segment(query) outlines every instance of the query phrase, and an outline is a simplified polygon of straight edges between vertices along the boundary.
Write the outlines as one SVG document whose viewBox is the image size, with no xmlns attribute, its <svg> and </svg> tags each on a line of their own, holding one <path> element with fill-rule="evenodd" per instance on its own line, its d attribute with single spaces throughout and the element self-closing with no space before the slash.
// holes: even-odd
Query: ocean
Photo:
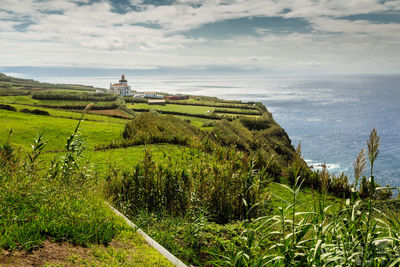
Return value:
<svg viewBox="0 0 400 267">
<path fill-rule="evenodd" d="M 352 165 L 357 155 L 362 148 L 366 148 L 366 141 L 372 128 L 376 128 L 381 138 L 380 154 L 374 166 L 376 181 L 382 185 L 400 186 L 400 75 L 313 75 L 315 76 L 267 77 L 229 76 L 197 76 L 189 77 L 147 76 L 127 77 L 129 83 L 135 91 L 155 91 L 186 94 L 215 96 L 225 99 L 236 99 L 246 101 L 261 101 L 273 115 L 275 119 L 288 133 L 294 146 L 301 142 L 304 159 L 311 165 L 328 164 L 330 173 L 337 174 L 343 172 L 352 178 L 353 169 Z M 115 82 L 120 77 L 61 77 L 57 78 L 35 77 L 42 82 L 73 83 L 90 85 L 107 88 L 110 82 Z"/>
</svg>

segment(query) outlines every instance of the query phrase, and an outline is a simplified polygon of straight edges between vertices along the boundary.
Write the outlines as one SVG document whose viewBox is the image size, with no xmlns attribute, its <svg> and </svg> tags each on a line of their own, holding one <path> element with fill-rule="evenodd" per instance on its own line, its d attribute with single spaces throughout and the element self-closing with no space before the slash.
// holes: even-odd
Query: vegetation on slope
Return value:
<svg viewBox="0 0 400 267">
<path fill-rule="evenodd" d="M 378 188 L 372 178 L 367 187 L 349 184 L 347 179 L 333 177 L 326 172 L 312 174 L 318 181 L 318 186 L 305 197 L 302 187 L 306 180 L 301 174 L 301 166 L 298 158 L 289 166 L 287 180 L 294 176 L 293 189 L 287 185 L 273 184 L 270 173 L 245 156 L 245 151 L 237 155 L 237 150 L 231 147 L 220 147 L 205 154 L 196 165 L 185 165 L 169 162 L 167 169 L 153 161 L 150 153 L 145 154 L 144 160 L 131 171 L 110 175 L 107 191 L 113 198 L 118 207 L 134 219 L 160 242 L 174 253 L 191 263 L 199 265 L 240 266 L 320 266 L 336 264 L 344 266 L 394 266 L 399 263 L 400 249 L 400 222 L 394 214 L 384 212 L 375 208 L 375 199 L 387 194 L 388 188 Z M 329 192 L 339 192 L 342 185 L 351 189 L 349 195 L 342 195 L 342 200 L 329 197 Z M 365 173 L 364 166 L 359 173 Z M 283 196 L 281 191 L 288 191 Z"/>
<path fill-rule="evenodd" d="M 116 141 L 104 146 L 97 146 L 98 149 L 125 147 L 136 145 L 163 143 L 177 144 L 184 145 L 201 149 L 206 152 L 210 152 L 216 150 L 220 147 L 234 147 L 241 151 L 246 151 L 250 157 L 257 157 L 259 161 L 265 163 L 266 158 L 278 169 L 273 175 L 280 175 L 280 172 L 290 164 L 296 155 L 294 148 L 291 146 L 291 142 L 286 133 L 267 113 L 261 119 L 246 119 L 247 124 L 243 124 L 242 120 L 236 120 L 232 122 L 223 120 L 213 123 L 213 129 L 209 131 L 202 131 L 185 121 L 173 116 L 166 116 L 149 113 L 142 113 L 126 124 L 123 134 L 124 140 Z M 254 125 L 258 125 L 259 121 L 268 121 L 269 128 L 258 130 L 248 122 L 252 120 Z"/>
<path fill-rule="evenodd" d="M 65 151 L 61 141 L 73 128 L 80 114 L 69 111 L 42 108 L 50 116 L 16 113 L 28 105 L 46 105 L 53 107 L 85 105 L 85 97 L 98 97 L 94 94 L 68 94 L 51 93 L 47 95 L 61 95 L 57 99 L 49 100 L 34 99 L 29 95 L 2 96 L 1 120 L 7 127 L 0 130 L 2 138 L 10 128 L 14 128 L 12 139 L 4 141 L 1 150 L 1 167 L 0 182 L 8 189 L 0 193 L 1 201 L 8 204 L 0 210 L 1 229 L 8 229 L 1 241 L 1 247 L 11 249 L 18 248 L 33 249 L 45 239 L 70 241 L 79 244 L 106 243 L 114 236 L 120 234 L 123 227 L 104 207 L 102 193 L 106 194 L 118 209 L 130 217 L 149 234 L 173 253 L 187 262 L 197 265 L 242 266 L 325 266 L 333 265 L 354 266 L 396 266 L 399 262 L 399 222 L 394 214 L 382 210 L 397 207 L 398 200 L 383 201 L 391 196 L 390 188 L 380 188 L 373 179 L 373 166 L 379 150 L 378 134 L 373 132 L 367 146 L 370 163 L 370 180 L 365 175 L 366 161 L 364 151 L 358 159 L 355 184 L 350 184 L 347 175 L 333 176 L 326 172 L 312 172 L 301 158 L 301 146 L 295 151 L 288 136 L 262 104 L 226 101 L 207 97 L 199 97 L 152 109 L 150 113 L 133 112 L 124 106 L 124 101 L 118 99 L 119 108 L 134 118 L 125 125 L 125 120 L 95 115 L 87 115 L 88 119 L 102 121 L 82 121 L 82 135 L 88 139 L 88 147 L 85 151 L 76 135 L 70 138 Z M 59 151 L 40 155 L 43 162 L 39 163 L 39 153 L 44 149 L 39 137 L 30 151 L 28 141 L 36 132 L 39 124 L 49 141 L 47 149 Z M 83 156 L 92 160 L 94 167 L 77 159 Z M 229 119 L 210 120 L 219 114 L 225 114 Z M 156 113 L 173 112 L 175 116 L 167 116 Z M 16 149 L 15 144 L 21 145 L 25 151 Z M 95 226 L 87 225 L 92 219 Z M 22 157 L 28 151 L 29 157 Z"/>
</svg>

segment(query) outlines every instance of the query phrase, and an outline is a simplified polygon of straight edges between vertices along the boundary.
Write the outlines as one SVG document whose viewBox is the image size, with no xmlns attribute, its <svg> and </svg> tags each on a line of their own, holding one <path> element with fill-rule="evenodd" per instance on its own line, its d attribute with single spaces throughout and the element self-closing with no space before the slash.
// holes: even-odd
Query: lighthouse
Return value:
<svg viewBox="0 0 400 267">
<path fill-rule="evenodd" d="M 109 93 L 118 94 L 123 96 L 127 96 L 131 95 L 131 86 L 129 86 L 126 79 L 124 74 L 122 74 L 119 83 L 110 84 L 110 86 Z"/>
</svg>

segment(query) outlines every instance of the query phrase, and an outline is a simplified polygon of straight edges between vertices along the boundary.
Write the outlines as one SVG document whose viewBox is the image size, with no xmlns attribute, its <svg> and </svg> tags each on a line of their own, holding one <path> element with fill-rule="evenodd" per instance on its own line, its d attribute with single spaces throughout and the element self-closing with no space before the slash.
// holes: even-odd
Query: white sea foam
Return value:
<svg viewBox="0 0 400 267">
<path fill-rule="evenodd" d="M 324 165 L 325 165 L 327 170 L 335 170 L 340 168 L 340 164 L 328 163 L 311 163 L 313 164 L 308 164 L 312 169 L 321 170 L 322 170 Z M 307 160 L 306 162 L 308 163 Z"/>
</svg>

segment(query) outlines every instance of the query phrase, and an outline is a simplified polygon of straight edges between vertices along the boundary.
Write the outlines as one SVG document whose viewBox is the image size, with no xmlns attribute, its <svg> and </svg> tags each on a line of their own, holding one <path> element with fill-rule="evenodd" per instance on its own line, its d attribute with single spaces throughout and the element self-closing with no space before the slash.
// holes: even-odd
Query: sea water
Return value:
<svg viewBox="0 0 400 267">
<path fill-rule="evenodd" d="M 267 77 L 230 76 L 195 76 L 191 77 L 145 76 L 132 77 L 127 76 L 128 82 L 135 91 L 154 91 L 186 94 L 215 96 L 225 99 L 236 99 L 246 101 L 261 101 L 273 115 L 275 119 L 288 133 L 294 146 L 301 142 L 304 159 L 311 165 L 317 166 L 323 163 L 327 164 L 331 173 L 337 174 L 344 172 L 352 178 L 353 169 L 352 165 L 357 155 L 362 148 L 366 148 L 366 141 L 372 128 L 376 128 L 381 139 L 380 153 L 374 167 L 377 182 L 384 185 L 400 186 L 400 75 L 320 75 L 316 76 Z M 115 82 L 120 77 L 66 77 L 54 78 L 36 77 L 41 81 L 64 83 L 77 83 L 107 88 L 110 82 Z"/>
</svg>

